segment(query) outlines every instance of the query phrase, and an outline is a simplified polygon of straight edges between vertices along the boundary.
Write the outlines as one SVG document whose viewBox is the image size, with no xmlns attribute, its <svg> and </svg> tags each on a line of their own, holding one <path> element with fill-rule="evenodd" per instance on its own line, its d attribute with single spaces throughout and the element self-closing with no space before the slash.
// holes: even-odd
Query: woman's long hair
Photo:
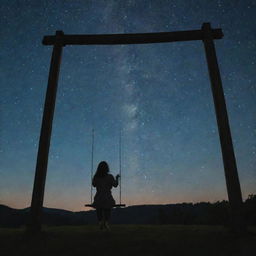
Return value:
<svg viewBox="0 0 256 256">
<path fill-rule="evenodd" d="M 95 174 L 94 177 L 103 177 L 107 175 L 109 171 L 109 167 L 107 163 L 108 162 L 102 161 L 101 161 L 98 166 Z"/>
</svg>

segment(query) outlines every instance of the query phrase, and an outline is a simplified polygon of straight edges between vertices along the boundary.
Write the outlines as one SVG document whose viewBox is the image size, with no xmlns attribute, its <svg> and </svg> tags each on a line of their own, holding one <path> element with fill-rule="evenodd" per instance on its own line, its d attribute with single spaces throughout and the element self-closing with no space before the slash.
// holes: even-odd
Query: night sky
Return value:
<svg viewBox="0 0 256 256">
<path fill-rule="evenodd" d="M 184 202 L 214 201 L 227 199 L 221 151 L 204 49 L 202 41 L 138 45 L 100 46 L 64 46 L 54 120 L 47 175 L 44 206 L 67 209 L 75 211 L 85 209 L 83 205 L 90 202 L 90 186 L 92 127 L 95 132 L 94 170 L 101 159 L 107 161 L 114 176 L 119 172 L 118 146 L 120 129 L 122 133 L 122 201 L 128 205 L 139 204 L 162 204 Z M 256 1 L 240 0 L 199 0 L 189 1 L 153 0 L 108 1 L 78 0 L 41 1 L 27 0 L 21 1 L 2 0 L 0 10 L 0 73 L 1 77 L 0 130 L 0 203 L 17 208 L 24 208 L 30 205 L 44 102 L 52 47 L 42 45 L 43 36 L 54 34 L 57 29 L 67 34 L 96 34 L 165 32 L 200 29 L 203 22 L 211 22 L 212 28 L 223 28 L 224 39 L 215 41 L 228 111 L 241 186 L 244 200 L 250 194 L 256 193 L 256 60 Z M 114 189 L 114 196 L 118 202 L 118 189 Z"/>
</svg>

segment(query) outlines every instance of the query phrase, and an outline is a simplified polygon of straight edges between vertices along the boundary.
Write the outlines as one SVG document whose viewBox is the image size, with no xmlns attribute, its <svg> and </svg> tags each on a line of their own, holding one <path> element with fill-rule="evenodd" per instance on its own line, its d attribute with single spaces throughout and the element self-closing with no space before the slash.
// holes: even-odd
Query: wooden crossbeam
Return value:
<svg viewBox="0 0 256 256">
<path fill-rule="evenodd" d="M 128 44 L 139 44 L 160 43 L 180 41 L 204 40 L 204 34 L 202 30 L 191 30 L 189 31 L 162 32 L 156 33 L 149 33 L 127 34 L 114 34 L 84 35 L 67 35 L 63 34 L 61 38 L 59 37 L 57 38 L 59 44 L 60 42 L 63 46 L 68 45 L 105 45 Z M 44 36 L 43 41 L 43 45 L 54 45 L 56 41 L 56 35 Z M 223 36 L 222 29 L 212 29 L 212 39 L 221 39 Z"/>
</svg>

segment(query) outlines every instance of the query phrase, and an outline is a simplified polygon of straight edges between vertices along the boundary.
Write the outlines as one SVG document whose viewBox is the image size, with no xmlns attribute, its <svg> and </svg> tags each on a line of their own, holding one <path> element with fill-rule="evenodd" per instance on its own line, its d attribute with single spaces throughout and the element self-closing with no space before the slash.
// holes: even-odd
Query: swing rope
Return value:
<svg viewBox="0 0 256 256">
<path fill-rule="evenodd" d="M 120 129 L 119 138 L 119 176 L 120 174 L 119 181 L 120 181 L 119 188 L 119 204 L 115 204 L 114 208 L 115 207 L 124 207 L 125 205 L 126 204 L 122 204 L 122 200 L 121 199 L 122 196 L 121 191 L 121 180 L 122 174 L 121 176 L 122 168 L 122 158 L 121 153 L 122 155 L 121 146 L 122 141 L 121 138 L 121 131 Z M 85 206 L 93 207 L 93 189 L 92 185 L 93 177 L 93 172 L 94 154 L 94 128 L 92 128 L 92 139 L 91 156 L 91 178 L 90 195 L 90 204 L 86 204 Z"/>
<path fill-rule="evenodd" d="M 122 143 L 121 138 L 121 130 L 120 128 L 119 141 L 119 173 L 120 177 L 119 180 L 120 178 L 119 191 L 119 203 L 121 206 L 121 180 L 122 176 L 121 174 L 122 170 L 122 166 L 121 161 L 122 161 L 121 152 L 122 154 L 121 149 L 121 141 Z"/>
<path fill-rule="evenodd" d="M 93 177 L 93 171 L 94 155 L 94 128 L 92 128 L 92 141 L 91 156 L 91 184 L 90 188 L 91 186 L 90 193 L 90 201 L 92 205 L 92 193 L 93 189 L 92 185 Z"/>
</svg>

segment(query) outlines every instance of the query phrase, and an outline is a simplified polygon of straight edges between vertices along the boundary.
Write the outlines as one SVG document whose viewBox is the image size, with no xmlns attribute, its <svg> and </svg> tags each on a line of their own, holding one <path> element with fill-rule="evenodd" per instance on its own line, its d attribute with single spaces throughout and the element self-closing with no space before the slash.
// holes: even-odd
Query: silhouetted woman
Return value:
<svg viewBox="0 0 256 256">
<path fill-rule="evenodd" d="M 115 179 L 113 175 L 109 174 L 109 167 L 107 163 L 108 162 L 103 161 L 101 162 L 100 162 L 98 166 L 95 174 L 93 178 L 92 185 L 97 188 L 96 189 L 96 194 L 94 198 L 93 206 L 96 208 L 97 216 L 100 226 L 101 230 L 102 229 L 104 228 L 109 229 L 108 223 L 110 218 L 111 212 L 111 208 L 115 205 L 115 201 L 112 195 L 111 191 L 112 187 L 117 187 L 118 185 L 118 178 L 121 176 L 117 174 Z"/>
</svg>

